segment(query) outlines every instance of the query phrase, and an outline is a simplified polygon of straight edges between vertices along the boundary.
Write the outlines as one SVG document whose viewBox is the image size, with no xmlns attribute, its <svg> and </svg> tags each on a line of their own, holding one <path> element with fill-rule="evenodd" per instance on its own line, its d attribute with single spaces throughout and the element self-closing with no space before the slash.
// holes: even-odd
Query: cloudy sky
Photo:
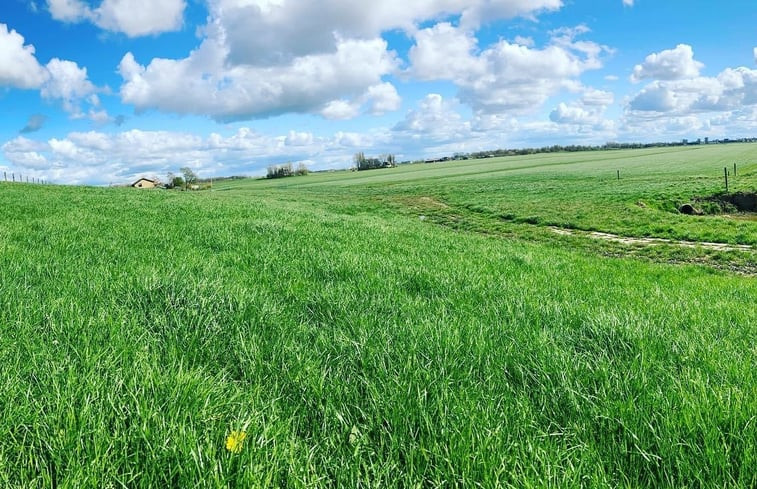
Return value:
<svg viewBox="0 0 757 489">
<path fill-rule="evenodd" d="M 61 183 L 107 184 L 128 182 L 138 176 L 158 176 L 188 165 L 201 176 L 260 175 L 269 164 L 305 162 L 311 169 L 346 168 L 357 150 L 370 155 L 393 153 L 402 160 L 489 149 L 550 145 L 757 136 L 757 6 L 753 0 L 730 0 L 720 4 L 697 0 L 300 0 L 0 0 L 0 170 Z"/>
</svg>

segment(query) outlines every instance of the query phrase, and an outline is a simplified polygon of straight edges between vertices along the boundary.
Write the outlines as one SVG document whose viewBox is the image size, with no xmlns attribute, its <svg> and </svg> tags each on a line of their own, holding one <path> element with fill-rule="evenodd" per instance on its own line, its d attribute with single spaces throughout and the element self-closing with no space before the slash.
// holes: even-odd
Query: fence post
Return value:
<svg viewBox="0 0 757 489">
<path fill-rule="evenodd" d="M 728 191 L 728 170 L 726 166 L 724 169 L 725 186 L 726 192 L 727 193 Z"/>
</svg>

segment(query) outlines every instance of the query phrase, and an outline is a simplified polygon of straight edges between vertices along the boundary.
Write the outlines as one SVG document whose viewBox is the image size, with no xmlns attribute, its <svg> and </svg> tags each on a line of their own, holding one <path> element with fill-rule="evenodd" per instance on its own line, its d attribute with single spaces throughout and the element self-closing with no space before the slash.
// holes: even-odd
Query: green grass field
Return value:
<svg viewBox="0 0 757 489">
<path fill-rule="evenodd" d="M 757 189 L 757 144 L 541 155 L 403 167 L 365 172 L 324 173 L 272 181 L 246 180 L 218 184 L 212 193 L 0 184 L 0 488 L 146 487 L 673 487 L 678 488 L 757 487 L 757 250 L 757 220 L 743 212 L 684 217 L 676 208 L 723 192 L 723 167 L 737 165 L 730 191 L 753 192 Z M 596 238 L 595 231 L 626 237 L 664 238 L 672 241 L 648 246 Z M 747 246 L 733 251 L 678 244 L 680 240 Z"/>
</svg>

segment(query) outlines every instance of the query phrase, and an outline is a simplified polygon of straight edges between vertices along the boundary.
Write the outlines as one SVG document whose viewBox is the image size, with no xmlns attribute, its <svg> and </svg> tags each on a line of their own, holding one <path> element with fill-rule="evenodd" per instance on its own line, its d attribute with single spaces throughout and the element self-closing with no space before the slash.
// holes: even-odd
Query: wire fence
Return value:
<svg viewBox="0 0 757 489">
<path fill-rule="evenodd" d="M 32 176 L 20 174 L 16 175 L 15 172 L 8 173 L 7 171 L 3 171 L 3 181 L 11 183 L 22 183 L 45 184 L 49 183 L 45 180 Z"/>
</svg>

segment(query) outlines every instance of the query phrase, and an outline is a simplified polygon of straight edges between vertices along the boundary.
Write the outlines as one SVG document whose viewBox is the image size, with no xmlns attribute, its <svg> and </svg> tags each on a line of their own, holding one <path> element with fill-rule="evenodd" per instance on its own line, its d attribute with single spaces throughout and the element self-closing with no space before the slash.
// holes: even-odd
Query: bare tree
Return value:
<svg viewBox="0 0 757 489">
<path fill-rule="evenodd" d="M 180 170 L 184 176 L 184 180 L 185 190 L 191 185 L 197 182 L 197 176 L 191 168 L 187 167 L 182 167 Z"/>
</svg>

